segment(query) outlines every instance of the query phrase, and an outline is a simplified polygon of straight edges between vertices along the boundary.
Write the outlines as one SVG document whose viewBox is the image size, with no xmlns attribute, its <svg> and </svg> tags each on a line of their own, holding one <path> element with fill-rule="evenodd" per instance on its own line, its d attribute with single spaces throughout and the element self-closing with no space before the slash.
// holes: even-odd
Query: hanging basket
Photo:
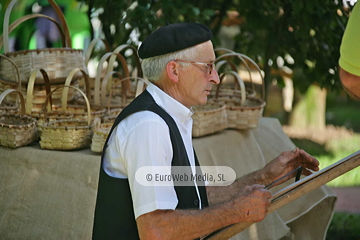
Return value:
<svg viewBox="0 0 360 240">
<path fill-rule="evenodd" d="M 228 128 L 237 129 L 247 129 L 256 128 L 260 119 L 262 116 L 263 110 L 266 104 L 264 100 L 260 98 L 256 97 L 252 97 L 246 96 L 245 89 L 245 84 L 237 73 L 233 71 L 229 71 L 221 75 L 215 98 L 210 99 L 209 102 L 214 102 L 226 105 L 226 109 L 228 122 Z M 220 92 L 221 83 L 226 74 L 232 74 L 238 82 L 241 88 L 241 93 L 232 95 L 222 94 Z"/>
<path fill-rule="evenodd" d="M 0 105 L 4 99 L 8 94 L 13 92 L 18 94 L 20 99 L 21 109 L 21 114 L 17 114 L 5 113 L 0 114 L 0 145 L 7 147 L 16 148 L 27 145 L 33 142 L 36 137 L 36 121 L 33 117 L 25 116 L 25 102 L 21 92 L 13 89 L 9 89 L 5 91 L 0 95 Z"/>
<path fill-rule="evenodd" d="M 24 83 L 28 82 L 31 73 L 36 69 L 42 68 L 48 73 L 51 83 L 51 84 L 64 83 L 68 74 L 72 69 L 77 68 L 86 69 L 83 56 L 83 50 L 73 49 L 71 47 L 71 41 L 67 23 L 61 10 L 57 4 L 52 0 L 48 0 L 56 12 L 60 20 L 61 25 L 54 19 L 42 14 L 33 14 L 25 16 L 17 20 L 9 26 L 9 20 L 11 11 L 17 0 L 12 0 L 8 6 L 5 13 L 3 32 L 3 36 L 0 39 L 3 39 L 0 44 L 4 43 L 4 54 L 14 62 L 19 67 L 21 81 Z M 50 48 L 31 50 L 25 50 L 13 52 L 9 52 L 9 35 L 13 29 L 23 22 L 30 19 L 35 18 L 36 17 L 42 17 L 54 22 L 59 29 L 60 34 L 62 38 L 63 48 Z M 10 79 L 13 77 L 13 73 L 7 69 L 10 67 L 8 62 L 0 61 L 0 75 L 5 79 Z M 36 79 L 36 84 L 44 84 L 41 77 Z M 75 80 L 81 78 L 81 74 L 75 76 Z"/>
<path fill-rule="evenodd" d="M 40 147 L 44 149 L 63 150 L 68 150 L 79 149 L 89 147 L 90 143 L 91 143 L 92 131 L 91 121 L 90 104 L 85 94 L 79 89 L 75 87 L 71 86 L 60 86 L 51 92 L 46 100 L 43 110 L 44 108 L 45 119 L 47 119 L 47 103 L 49 99 L 51 94 L 55 91 L 60 88 L 73 88 L 82 94 L 85 100 L 87 109 L 87 120 L 72 119 L 66 120 L 61 120 L 50 122 L 46 122 L 42 127 L 42 131 L 40 143 Z"/>
<path fill-rule="evenodd" d="M 216 103 L 209 103 L 203 106 L 196 106 L 192 108 L 194 112 L 192 117 L 193 121 L 192 136 L 195 137 L 199 137 L 215 133 L 227 128 L 228 125 L 227 120 L 226 106 L 222 104 Z"/>
</svg>

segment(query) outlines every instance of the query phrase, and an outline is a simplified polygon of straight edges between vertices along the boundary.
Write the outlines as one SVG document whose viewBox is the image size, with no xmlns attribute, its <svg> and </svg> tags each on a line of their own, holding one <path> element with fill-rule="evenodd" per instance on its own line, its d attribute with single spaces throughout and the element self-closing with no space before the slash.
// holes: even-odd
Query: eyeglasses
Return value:
<svg viewBox="0 0 360 240">
<path fill-rule="evenodd" d="M 192 61 L 178 60 L 174 60 L 172 61 L 179 62 L 183 62 L 193 64 L 197 64 L 205 66 L 208 70 L 209 68 L 209 73 L 210 75 L 215 67 L 215 63 L 208 63 L 196 62 Z"/>
</svg>

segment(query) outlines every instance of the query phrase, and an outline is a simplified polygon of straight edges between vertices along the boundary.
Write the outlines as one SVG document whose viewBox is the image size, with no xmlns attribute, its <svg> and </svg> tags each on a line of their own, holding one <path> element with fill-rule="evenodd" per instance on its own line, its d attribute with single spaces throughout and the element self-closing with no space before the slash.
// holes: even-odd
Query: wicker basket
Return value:
<svg viewBox="0 0 360 240">
<path fill-rule="evenodd" d="M 94 152 L 99 152 L 100 154 L 103 150 L 104 145 L 110 131 L 113 124 L 114 123 L 101 123 L 101 119 L 99 118 L 98 118 L 94 120 L 93 134 L 91 146 L 91 150 Z"/>
<path fill-rule="evenodd" d="M 128 105 L 134 98 L 144 91 L 149 82 L 146 79 L 138 77 L 131 77 L 123 78 L 112 82 L 110 91 L 107 90 L 107 86 L 109 85 L 109 81 L 110 77 L 114 74 L 118 75 L 119 78 L 121 74 L 117 72 L 113 71 L 108 73 L 104 77 L 101 87 L 101 94 L 100 98 L 102 106 L 106 106 L 111 108 L 124 107 Z M 120 92 L 119 96 L 115 94 Z M 129 85 L 129 80 L 131 80 Z"/>
<path fill-rule="evenodd" d="M 249 66 L 242 55 L 234 52 L 230 52 L 217 57 L 216 62 L 216 67 L 218 71 L 219 75 L 220 74 L 224 72 L 220 72 L 221 67 L 225 65 L 225 64 L 230 65 L 231 69 L 231 71 L 237 72 L 238 73 L 239 72 L 234 62 L 228 60 L 228 58 L 233 57 L 239 58 L 242 63 L 243 63 L 249 74 L 250 84 L 251 84 L 251 88 L 247 87 L 246 88 L 245 87 L 247 96 L 251 96 L 252 97 L 256 95 L 256 92 L 252 77 L 251 71 Z M 221 91 L 221 93 L 232 95 L 233 94 L 238 94 L 241 92 L 239 88 L 241 88 L 240 87 L 237 81 L 235 81 L 235 86 L 232 88 L 227 87 L 223 86 L 220 91 Z"/>
<path fill-rule="evenodd" d="M 108 43 L 106 39 L 99 38 L 95 38 L 91 40 L 91 41 L 85 52 L 85 58 L 84 56 L 85 66 L 86 66 L 88 70 L 90 70 L 90 68 L 94 69 L 98 69 L 97 68 L 96 66 L 89 66 L 89 61 L 90 63 L 92 55 L 94 51 L 94 50 L 98 43 L 103 43 L 103 44 L 105 48 L 105 53 L 111 52 L 111 48 L 110 48 Z M 93 98 L 95 85 L 95 77 L 91 76 L 90 76 L 91 71 L 89 71 L 89 82 L 89 86 L 90 90 L 91 98 Z M 106 70 L 103 69 L 101 73 L 100 74 L 100 78 L 101 80 L 106 73 Z M 79 88 L 85 87 L 84 86 L 84 84 L 81 80 L 79 83 Z"/>
<path fill-rule="evenodd" d="M 42 127 L 42 132 L 41 136 L 40 147 L 45 149 L 64 150 L 70 150 L 84 148 L 89 147 L 90 143 L 91 143 L 92 131 L 90 111 L 90 104 L 85 94 L 79 89 L 75 87 L 69 86 L 60 86 L 51 92 L 48 97 L 44 105 L 44 109 L 45 119 L 47 119 L 47 110 L 46 106 L 49 98 L 51 94 L 55 91 L 60 88 L 73 88 L 81 93 L 85 100 L 87 108 L 87 121 L 76 119 L 65 120 L 61 120 L 50 122 L 46 122 Z"/>
<path fill-rule="evenodd" d="M 48 74 L 52 84 L 55 83 L 64 83 L 67 75 L 71 69 L 76 68 L 86 69 L 83 57 L 83 50 L 72 49 L 70 35 L 66 21 L 59 6 L 52 0 L 48 0 L 56 12 L 63 28 L 63 35 L 61 31 L 60 32 L 63 38 L 63 48 L 52 48 L 32 50 L 26 50 L 14 52 L 9 52 L 9 35 L 12 30 L 22 22 L 35 17 L 45 17 L 54 22 L 55 20 L 40 14 L 35 14 L 21 18 L 16 21 L 9 27 L 9 19 L 11 11 L 16 2 L 16 0 L 11 1 L 6 10 L 4 21 L 3 37 L 4 47 L 4 52 L 6 56 L 13 60 L 18 67 L 20 72 L 21 81 L 26 84 L 30 76 L 31 72 L 37 69 L 43 68 Z M 4 79 L 12 79 L 13 74 L 7 70 L 9 67 L 9 63 L 7 62 L 0 61 L 0 73 Z M 36 84 L 43 84 L 42 79 L 42 78 L 36 79 Z M 81 75 L 76 75 L 75 79 L 81 78 Z"/>
<path fill-rule="evenodd" d="M 137 73 L 136 77 L 143 78 L 143 71 L 142 71 L 140 59 L 137 53 L 137 49 L 135 46 L 128 44 L 123 44 L 119 46 L 112 52 L 117 53 L 119 53 L 124 52 L 124 56 L 128 56 L 127 55 L 124 51 L 131 50 L 132 52 L 133 53 L 129 56 L 132 56 L 135 63 L 135 64 L 132 64 L 130 67 L 129 71 L 134 72 L 135 68 Z M 114 61 L 115 61 L 116 57 L 115 55 L 112 55 L 109 60 L 110 65 L 113 65 Z M 135 65 L 137 67 L 131 67 Z M 133 76 L 135 75 L 131 74 L 129 75 Z M 110 70 L 109 68 L 109 70 L 108 73 Z"/>
<path fill-rule="evenodd" d="M 220 91 L 217 91 L 215 98 L 210 99 L 209 102 L 216 102 L 220 104 L 225 104 L 227 113 L 228 124 L 228 128 L 239 129 L 245 129 L 256 128 L 260 119 L 262 116 L 263 110 L 266 104 L 264 100 L 260 98 L 246 96 L 245 90 L 245 86 L 239 75 L 235 71 L 230 71 L 223 74 L 220 79 L 220 86 L 222 80 L 226 74 L 232 74 L 236 78 L 239 83 L 241 87 L 241 94 L 228 95 L 226 94 L 221 94 Z"/>
<path fill-rule="evenodd" d="M 68 93 L 70 89 L 68 88 L 64 88 L 62 94 L 62 98 L 61 105 L 57 105 L 52 107 L 55 111 L 71 112 L 73 115 L 74 119 L 86 120 L 87 118 L 87 113 L 86 102 L 82 101 L 76 101 L 76 104 L 68 104 Z M 69 74 L 66 80 L 65 85 L 66 86 L 70 86 L 72 80 L 74 75 L 78 72 L 80 72 L 83 76 L 83 78 L 85 82 L 86 89 L 86 96 L 88 101 L 90 98 L 90 92 L 88 76 L 82 69 L 73 69 Z M 105 115 L 106 109 L 105 107 L 91 105 L 90 115 L 90 119 L 91 123 L 96 117 L 102 118 Z M 80 103 L 81 105 L 78 104 Z"/>
<path fill-rule="evenodd" d="M 192 136 L 195 137 L 199 137 L 210 134 L 215 133 L 227 128 L 228 125 L 227 120 L 226 106 L 218 103 L 209 103 L 203 106 L 196 106 L 192 108 L 194 112 L 192 117 L 193 121 Z"/>
<path fill-rule="evenodd" d="M 101 100 L 103 104 L 107 103 L 107 109 L 106 116 L 117 116 L 123 109 L 125 107 L 133 101 L 135 97 L 142 93 L 148 84 L 149 83 L 146 79 L 138 77 L 130 77 L 119 80 L 113 84 L 109 95 L 107 97 L 105 90 L 106 85 L 109 77 L 107 76 L 118 72 L 109 72 L 104 78 L 101 97 Z M 117 97 L 118 98 L 114 97 L 114 93 L 120 85 L 122 91 L 122 95 Z M 131 79 L 136 80 L 130 82 L 130 87 L 134 87 L 129 90 L 126 89 L 128 85 L 123 83 Z"/>
<path fill-rule="evenodd" d="M 243 54 L 235 52 L 231 50 L 224 48 L 218 48 L 213 51 L 218 52 L 224 52 L 224 54 L 220 56 L 216 59 L 217 63 L 217 68 L 219 68 L 225 63 L 227 63 L 233 65 L 235 64 L 226 59 L 233 58 L 234 57 L 239 59 L 243 64 L 247 70 L 249 74 L 249 78 L 252 86 L 251 88 L 246 88 L 246 92 L 247 96 L 255 96 L 256 94 L 255 88 L 252 76 L 252 72 L 248 63 L 249 63 L 257 70 L 261 77 L 262 81 L 262 89 L 261 96 L 263 97 L 265 96 L 265 92 L 264 81 L 263 76 L 261 70 L 257 64 L 249 57 Z M 232 71 L 234 71 L 233 67 L 232 66 Z M 238 84 L 234 85 L 238 87 Z M 237 69 L 236 72 L 238 72 Z"/>
<path fill-rule="evenodd" d="M 109 52 L 105 54 L 104 54 L 100 60 L 97 69 L 94 86 L 94 103 L 97 107 L 101 105 L 100 99 L 100 95 L 102 82 L 101 76 L 102 78 L 103 65 L 105 61 L 109 59 L 108 64 L 108 69 L 107 67 L 106 73 L 113 72 L 115 59 L 111 61 L 110 62 L 111 56 L 115 56 L 120 62 L 124 73 L 123 75 L 119 73 L 119 79 L 126 78 L 130 77 L 130 75 L 126 60 L 125 59 L 121 54 L 113 52 Z M 127 85 L 124 89 L 128 89 L 130 84 L 130 80 L 127 81 L 123 83 L 123 85 Z M 113 81 L 108 81 L 108 85 L 106 86 L 107 90 L 111 90 L 111 85 L 109 84 Z M 111 80 L 112 76 L 110 74 L 109 79 Z"/>
<path fill-rule="evenodd" d="M 13 92 L 19 94 L 21 106 L 21 114 L 11 114 L 7 113 L 3 114 L 0 114 L 0 145 L 7 147 L 15 148 L 23 146 L 32 143 L 36 137 L 36 121 L 35 119 L 25 115 L 25 102 L 21 92 L 13 89 L 8 89 L 0 95 L 0 105 L 6 96 L 6 95 Z"/>
</svg>

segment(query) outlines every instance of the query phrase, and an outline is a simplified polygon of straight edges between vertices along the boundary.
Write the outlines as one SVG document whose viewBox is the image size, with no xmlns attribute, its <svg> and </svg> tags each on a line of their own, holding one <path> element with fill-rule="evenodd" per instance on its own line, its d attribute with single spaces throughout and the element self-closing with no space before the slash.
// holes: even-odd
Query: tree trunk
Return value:
<svg viewBox="0 0 360 240">
<path fill-rule="evenodd" d="M 298 92 L 296 94 L 300 95 L 299 100 L 296 104 L 290 116 L 289 123 L 293 127 L 305 129 L 324 129 L 326 124 L 325 116 L 326 106 L 326 89 L 321 89 L 319 86 L 311 85 L 305 94 L 301 96 Z"/>
</svg>

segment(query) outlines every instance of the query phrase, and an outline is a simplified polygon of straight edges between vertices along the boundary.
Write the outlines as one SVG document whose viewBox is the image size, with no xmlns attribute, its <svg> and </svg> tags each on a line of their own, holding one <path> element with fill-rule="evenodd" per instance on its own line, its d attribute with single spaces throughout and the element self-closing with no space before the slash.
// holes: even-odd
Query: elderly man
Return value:
<svg viewBox="0 0 360 240">
<path fill-rule="evenodd" d="M 104 148 L 101 166 L 93 233 L 93 239 L 195 239 L 223 227 L 243 221 L 254 222 L 260 221 L 265 217 L 270 203 L 271 193 L 263 187 L 301 165 L 305 168 L 304 175 L 312 174 L 309 169 L 318 171 L 318 161 L 302 150 L 297 149 L 283 153 L 260 170 L 244 176 L 228 186 L 201 186 L 195 182 L 189 186 L 144 186 L 135 180 L 136 171 L 145 166 L 167 166 L 172 169 L 177 166 L 192 167 L 199 165 L 192 144 L 192 106 L 206 104 L 212 85 L 219 83 L 219 77 L 214 66 L 215 56 L 211 40 L 212 34 L 209 28 L 204 25 L 195 23 L 169 24 L 160 28 L 147 37 L 138 50 L 145 76 L 151 81 L 146 90 L 122 111 L 114 124 Z M 291 175 L 278 183 L 285 182 Z"/>
</svg>

